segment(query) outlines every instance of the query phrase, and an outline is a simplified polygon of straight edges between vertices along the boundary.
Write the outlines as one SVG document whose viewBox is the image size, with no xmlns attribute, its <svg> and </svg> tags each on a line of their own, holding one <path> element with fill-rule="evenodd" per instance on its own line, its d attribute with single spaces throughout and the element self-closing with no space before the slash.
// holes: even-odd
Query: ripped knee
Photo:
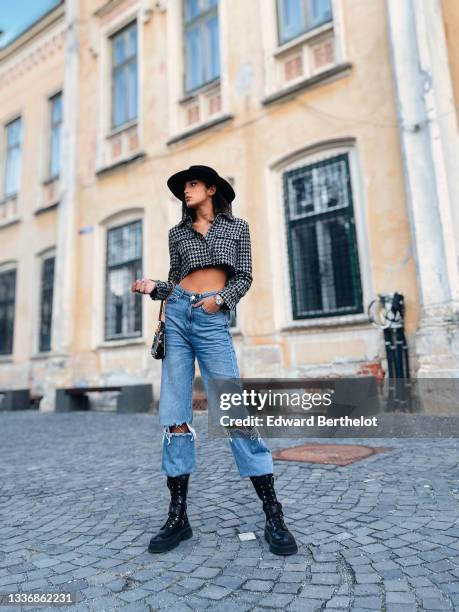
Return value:
<svg viewBox="0 0 459 612">
<path fill-rule="evenodd" d="M 170 444 L 172 435 L 184 435 L 191 434 L 192 440 L 196 440 L 196 432 L 187 422 L 183 423 L 166 426 L 164 426 L 163 442 L 166 436 L 169 444 Z"/>
<path fill-rule="evenodd" d="M 173 433 L 186 433 L 190 431 L 187 423 L 182 423 L 184 424 L 177 425 L 173 425 L 169 427 L 170 431 Z"/>
</svg>

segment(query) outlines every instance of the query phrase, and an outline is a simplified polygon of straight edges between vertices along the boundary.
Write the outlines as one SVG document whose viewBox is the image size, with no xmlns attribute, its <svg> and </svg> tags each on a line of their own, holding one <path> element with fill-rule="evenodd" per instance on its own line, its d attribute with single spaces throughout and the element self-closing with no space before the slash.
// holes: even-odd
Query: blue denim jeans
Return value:
<svg viewBox="0 0 459 612">
<path fill-rule="evenodd" d="M 210 291 L 199 294 L 194 294 L 176 285 L 166 302 L 165 319 L 166 353 L 162 363 L 159 411 L 160 424 L 165 427 L 162 442 L 162 471 L 169 476 L 191 473 L 196 469 L 196 432 L 190 425 L 193 419 L 192 404 L 192 388 L 195 371 L 195 358 L 197 358 L 207 397 L 209 380 L 213 378 L 223 379 L 240 377 L 235 353 L 229 328 L 230 311 L 220 310 L 215 313 L 206 312 L 201 306 L 193 308 L 194 304 L 203 298 L 217 293 L 217 291 Z M 258 432 L 242 435 L 228 435 L 227 439 L 241 477 L 246 477 L 273 473 L 273 463 L 271 453 Z M 188 424 L 188 432 L 170 432 L 170 426 Z"/>
</svg>

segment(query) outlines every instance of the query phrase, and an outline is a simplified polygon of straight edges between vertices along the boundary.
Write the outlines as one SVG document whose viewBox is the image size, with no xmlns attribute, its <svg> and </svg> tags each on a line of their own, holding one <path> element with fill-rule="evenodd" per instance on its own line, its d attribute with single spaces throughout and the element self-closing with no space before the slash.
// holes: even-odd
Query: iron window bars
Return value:
<svg viewBox="0 0 459 612">
<path fill-rule="evenodd" d="M 0 354 L 5 355 L 11 354 L 13 350 L 14 318 L 15 310 L 16 270 L 14 269 L 0 273 Z"/>
<path fill-rule="evenodd" d="M 354 219 L 348 155 L 341 154 L 330 158 L 286 172 L 283 177 L 285 212 L 292 302 L 294 319 L 330 316 L 363 312 L 362 295 Z"/>
<path fill-rule="evenodd" d="M 140 294 L 130 292 L 130 286 L 134 280 L 142 277 L 142 221 L 138 220 L 108 230 L 107 235 L 106 264 L 106 295 L 105 318 L 105 340 L 110 340 L 137 337 L 142 334 L 142 298 Z"/>
</svg>

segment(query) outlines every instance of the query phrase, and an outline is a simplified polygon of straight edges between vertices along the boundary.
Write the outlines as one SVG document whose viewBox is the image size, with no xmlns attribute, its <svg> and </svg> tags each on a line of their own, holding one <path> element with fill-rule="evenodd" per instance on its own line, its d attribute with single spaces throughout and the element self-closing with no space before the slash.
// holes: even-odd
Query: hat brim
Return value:
<svg viewBox="0 0 459 612">
<path fill-rule="evenodd" d="M 195 179 L 200 180 L 205 180 L 212 184 L 215 184 L 218 190 L 228 202 L 232 202 L 236 196 L 233 188 L 230 183 L 221 177 L 206 172 L 202 170 L 196 171 L 187 169 L 173 174 L 167 181 L 167 185 L 176 198 L 182 201 L 184 200 L 184 186 L 185 182 Z"/>
</svg>

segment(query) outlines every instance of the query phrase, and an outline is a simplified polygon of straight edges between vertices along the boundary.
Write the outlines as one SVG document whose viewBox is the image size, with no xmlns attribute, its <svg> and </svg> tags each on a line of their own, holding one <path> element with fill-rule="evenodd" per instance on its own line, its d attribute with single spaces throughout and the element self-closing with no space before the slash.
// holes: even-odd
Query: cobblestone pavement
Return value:
<svg viewBox="0 0 459 612">
<path fill-rule="evenodd" d="M 77 604 L 57 609 L 78 612 L 85 610 L 205 610 L 233 611 L 270 609 L 306 612 L 314 610 L 378 610 L 402 612 L 459 609 L 459 456 L 457 439 L 347 439 L 342 442 L 393 447 L 391 452 L 378 454 L 347 467 L 276 461 L 277 491 L 284 508 L 287 523 L 298 540 L 299 554 L 281 558 L 270 553 L 263 537 L 264 515 L 250 480 L 239 477 L 226 439 L 207 439 L 207 416 L 198 414 L 193 421 L 198 437 L 198 470 L 189 480 L 189 517 L 195 536 L 167 554 L 153 555 L 147 552 L 148 541 L 166 519 L 169 496 L 164 475 L 160 471 L 160 448 L 162 432 L 156 415 L 125 415 L 103 412 L 56 414 L 22 412 L 1 414 L 0 538 L 0 591 L 76 591 Z M 298 440 L 266 440 L 272 450 L 302 441 Z M 237 532 L 255 531 L 257 540 L 240 542 Z M 335 443 L 337 439 L 314 440 Z"/>
</svg>

